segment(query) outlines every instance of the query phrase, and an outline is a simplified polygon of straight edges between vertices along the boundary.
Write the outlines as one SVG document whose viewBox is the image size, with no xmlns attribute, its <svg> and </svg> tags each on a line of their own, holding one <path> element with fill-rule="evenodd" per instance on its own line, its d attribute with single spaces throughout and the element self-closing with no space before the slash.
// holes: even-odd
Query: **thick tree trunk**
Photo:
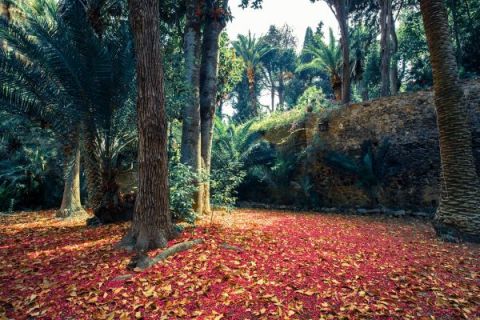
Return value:
<svg viewBox="0 0 480 320">
<path fill-rule="evenodd" d="M 342 81 L 340 76 L 336 74 L 335 74 L 333 75 L 332 75 L 330 80 L 331 82 L 332 89 L 335 97 L 335 101 L 339 102 L 342 101 L 342 90 L 343 86 L 342 85 Z"/>
<path fill-rule="evenodd" d="M 380 8 L 380 19 L 381 39 L 380 43 L 381 49 L 381 91 L 380 89 L 381 96 L 388 96 L 390 93 L 390 57 L 391 49 L 390 51 L 389 30 L 389 19 L 391 8 L 391 0 L 379 0 Z"/>
<path fill-rule="evenodd" d="M 187 12 L 187 18 L 184 36 L 185 81 L 188 87 L 188 93 L 182 114 L 182 122 L 181 162 L 190 167 L 199 176 L 201 172 L 201 149 L 200 106 L 200 80 L 201 46 L 201 22 L 198 13 L 202 11 L 200 1 L 196 0 L 186 0 Z M 203 212 L 202 205 L 202 189 L 197 181 L 199 188 L 194 200 L 195 211 L 199 213 Z"/>
<path fill-rule="evenodd" d="M 73 147 L 69 145 L 64 147 L 64 154 L 65 158 L 64 169 L 64 181 L 65 181 L 62 201 L 61 206 L 56 215 L 59 218 L 74 218 L 87 217 L 88 215 L 82 206 L 80 195 L 80 148 L 78 143 L 77 145 Z"/>
<path fill-rule="evenodd" d="M 345 0 L 336 0 L 335 3 L 336 13 L 336 17 L 339 24 L 341 36 L 342 54 L 343 61 L 342 74 L 342 103 L 346 104 L 351 102 L 351 81 L 350 58 L 350 44 L 348 22 L 348 6 Z"/>
<path fill-rule="evenodd" d="M 102 189 L 102 182 L 101 169 L 99 164 L 100 160 L 97 155 L 97 148 L 98 148 L 96 139 L 95 130 L 92 126 L 86 125 L 83 131 L 83 146 L 84 154 L 83 161 L 85 169 L 88 196 L 87 205 L 90 208 L 95 209 L 99 207 L 103 198 Z"/>
<path fill-rule="evenodd" d="M 447 240 L 461 238 L 472 241 L 480 241 L 480 182 L 476 171 L 472 148 L 472 136 L 465 105 L 463 92 L 458 80 L 458 72 L 449 31 L 447 12 L 443 1 L 433 0 L 420 0 L 421 8 L 430 52 L 434 83 L 435 100 L 440 138 L 440 149 L 442 169 L 441 182 L 441 202 L 436 214 L 435 225 L 437 232 Z"/>
<path fill-rule="evenodd" d="M 395 22 L 393 14 L 393 10 L 391 4 L 391 0 L 390 1 L 389 16 L 388 21 L 390 38 L 391 38 L 390 70 L 390 91 L 391 95 L 397 95 L 400 87 L 398 72 L 398 61 L 397 57 L 398 47 L 398 38 L 396 33 Z"/>
<path fill-rule="evenodd" d="M 129 0 L 129 17 L 133 33 L 136 56 L 137 82 L 137 120 L 139 145 L 138 150 L 138 188 L 132 225 L 122 242 L 123 246 L 132 246 L 138 252 L 143 252 L 147 250 L 166 246 L 168 240 L 173 238 L 174 232 L 169 207 L 167 140 L 167 124 L 165 110 L 163 70 L 159 23 L 160 25 L 160 2 L 155 0 Z"/>
<path fill-rule="evenodd" d="M 209 176 L 211 172 L 211 156 L 216 103 L 218 70 L 219 48 L 219 38 L 222 31 L 226 25 L 226 20 L 215 16 L 216 8 L 213 0 L 207 0 L 207 15 L 203 33 L 202 54 L 202 61 L 200 75 L 200 82 L 201 94 L 200 99 L 201 121 L 201 153 L 203 169 Z M 208 179 L 202 186 L 203 204 L 202 206 L 204 215 L 211 213 L 210 188 L 210 183 Z M 228 7 L 228 1 L 224 1 L 224 6 Z"/>
</svg>

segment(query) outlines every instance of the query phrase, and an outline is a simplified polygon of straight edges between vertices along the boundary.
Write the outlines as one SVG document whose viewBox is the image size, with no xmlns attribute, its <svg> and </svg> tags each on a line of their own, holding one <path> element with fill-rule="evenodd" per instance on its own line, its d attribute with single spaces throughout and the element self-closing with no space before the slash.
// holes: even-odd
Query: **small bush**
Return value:
<svg viewBox="0 0 480 320">
<path fill-rule="evenodd" d="M 186 165 L 176 162 L 172 162 L 169 171 L 170 203 L 170 209 L 174 220 L 179 220 L 194 223 L 196 216 L 193 209 L 194 195 L 198 188 L 194 182 L 198 179 L 197 175 Z"/>
</svg>

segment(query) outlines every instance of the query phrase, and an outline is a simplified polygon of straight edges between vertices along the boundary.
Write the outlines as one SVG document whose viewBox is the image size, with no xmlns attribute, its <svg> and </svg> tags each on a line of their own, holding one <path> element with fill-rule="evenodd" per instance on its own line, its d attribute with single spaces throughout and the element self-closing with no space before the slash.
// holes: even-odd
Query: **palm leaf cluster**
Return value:
<svg viewBox="0 0 480 320">
<path fill-rule="evenodd" d="M 313 58 L 311 61 L 300 65 L 296 71 L 299 72 L 306 70 L 310 70 L 327 72 L 331 76 L 340 74 L 342 66 L 342 57 L 341 46 L 335 38 L 331 28 L 329 31 L 329 39 L 327 43 L 320 39 L 316 38 L 314 39 L 315 41 L 304 49 L 304 54 L 308 55 Z"/>
<path fill-rule="evenodd" d="M 238 40 L 233 42 L 233 46 L 238 56 L 240 56 L 243 60 L 248 71 L 249 70 L 255 70 L 261 63 L 263 57 L 273 50 L 266 44 L 257 38 L 249 32 L 248 36 L 242 35 L 238 35 Z"/>
</svg>

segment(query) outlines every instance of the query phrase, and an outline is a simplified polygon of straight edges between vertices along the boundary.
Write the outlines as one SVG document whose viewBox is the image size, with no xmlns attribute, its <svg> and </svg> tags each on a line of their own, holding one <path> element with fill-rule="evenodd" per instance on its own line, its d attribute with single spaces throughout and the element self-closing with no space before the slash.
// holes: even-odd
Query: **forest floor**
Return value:
<svg viewBox="0 0 480 320">
<path fill-rule="evenodd" d="M 480 319 L 480 246 L 445 243 L 438 240 L 429 224 L 419 220 L 412 220 L 320 214 L 305 214 L 274 211 L 241 210 L 227 215 L 215 214 L 212 225 L 207 218 L 195 228 L 188 228 L 174 243 L 201 238 L 206 241 L 144 271 L 129 271 L 127 267 L 131 254 L 115 249 L 115 245 L 127 228 L 127 223 L 87 229 L 81 222 L 57 221 L 51 211 L 0 217 L 0 319 L 202 319 Z"/>
</svg>

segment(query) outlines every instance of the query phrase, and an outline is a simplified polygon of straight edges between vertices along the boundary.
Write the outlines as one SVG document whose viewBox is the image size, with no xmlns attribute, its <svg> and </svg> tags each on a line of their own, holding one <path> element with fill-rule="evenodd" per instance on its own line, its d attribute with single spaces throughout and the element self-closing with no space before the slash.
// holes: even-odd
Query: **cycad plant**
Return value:
<svg viewBox="0 0 480 320">
<path fill-rule="evenodd" d="M 78 182 L 79 151 L 82 146 L 87 179 L 89 197 L 94 208 L 106 203 L 113 205 L 118 195 L 118 189 L 114 180 L 118 157 L 121 151 L 135 139 L 133 102 L 134 98 L 134 77 L 132 47 L 127 23 L 120 19 L 110 25 L 101 36 L 97 34 L 89 21 L 87 13 L 80 2 L 74 2 L 60 11 L 56 0 L 33 0 L 15 2 L 19 17 L 0 28 L 0 40 L 4 45 L 0 51 L 0 104 L 10 112 L 15 112 L 48 123 L 64 144 L 66 159 L 66 189 L 70 188 L 71 192 L 79 193 Z M 62 215 L 70 216 L 77 211 L 78 203 L 70 203 L 66 208 L 62 208 Z"/>
<path fill-rule="evenodd" d="M 385 138 L 376 148 L 371 140 L 367 140 L 362 144 L 360 158 L 356 158 L 340 152 L 330 151 L 325 157 L 326 164 L 344 173 L 355 176 L 359 187 L 362 188 L 369 198 L 371 207 L 376 207 L 379 203 L 379 195 L 387 178 L 391 175 L 395 174 L 398 168 L 392 166 L 387 162 L 387 158 L 390 147 L 389 141 Z"/>
<path fill-rule="evenodd" d="M 335 95 L 336 101 L 341 101 L 342 97 L 342 81 L 341 77 L 342 67 L 342 55 L 341 46 L 335 38 L 332 30 L 330 27 L 329 34 L 329 42 L 325 43 L 322 39 L 315 38 L 315 41 L 304 49 L 305 54 L 309 55 L 313 58 L 310 62 L 302 64 L 297 68 L 296 72 L 301 72 L 305 70 L 314 70 L 326 72 L 329 75 L 332 89 Z"/>
</svg>

